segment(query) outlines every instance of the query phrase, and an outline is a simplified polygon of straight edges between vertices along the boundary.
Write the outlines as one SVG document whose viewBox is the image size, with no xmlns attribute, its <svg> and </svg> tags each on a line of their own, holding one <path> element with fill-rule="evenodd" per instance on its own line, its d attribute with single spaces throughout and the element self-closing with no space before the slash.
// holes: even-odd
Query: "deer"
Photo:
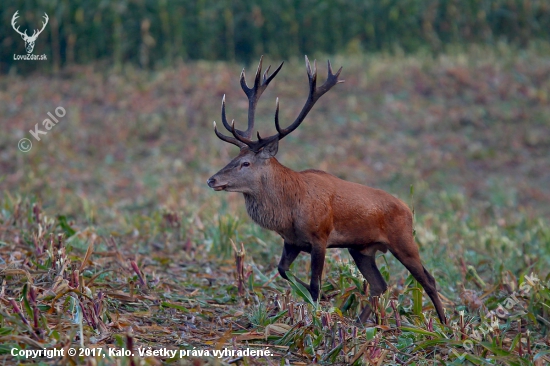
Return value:
<svg viewBox="0 0 550 366">
<path fill-rule="evenodd" d="M 261 77 L 263 55 L 257 68 L 253 87 L 247 86 L 244 68 L 240 76 L 240 84 L 248 99 L 248 125 L 246 130 L 236 129 L 234 120 L 229 124 L 226 117 L 225 94 L 222 99 L 221 118 L 224 126 L 232 136 L 222 134 L 214 121 L 214 131 L 217 137 L 240 148 L 240 153 L 223 168 L 207 180 L 207 185 L 215 191 L 239 192 L 243 194 L 247 213 L 254 222 L 266 229 L 276 232 L 283 240 L 283 252 L 278 265 L 278 272 L 285 280 L 290 281 L 287 272 L 294 261 L 301 252 L 309 253 L 311 260 L 310 284 L 295 279 L 308 290 L 315 302 L 319 300 L 320 286 L 327 248 L 346 248 L 369 286 L 371 299 L 375 299 L 385 292 L 388 287 L 376 264 L 375 255 L 378 251 L 385 253 L 389 250 L 407 269 L 422 286 L 430 298 L 442 324 L 446 324 L 445 313 L 436 288 L 436 281 L 422 264 L 413 232 L 413 213 L 403 201 L 382 190 L 343 180 L 326 172 L 312 169 L 298 172 L 284 166 L 275 158 L 280 141 L 299 127 L 316 102 L 335 85 L 345 81 L 339 79 L 342 68 L 334 73 L 329 59 L 327 79 L 321 86 L 317 87 L 317 71 L 316 60 L 312 66 L 305 56 L 306 69 L 309 82 L 309 95 L 297 118 L 286 128 L 281 128 L 279 121 L 279 101 L 277 97 L 274 120 L 277 133 L 264 139 L 257 132 L 257 141 L 251 138 L 255 122 L 255 110 L 259 99 L 264 91 L 281 69 L 284 62 L 269 76 L 270 65 Z M 358 322 L 365 323 L 374 311 L 368 303 L 357 318 Z"/>
<path fill-rule="evenodd" d="M 19 25 L 16 29 L 16 21 L 19 16 L 17 10 L 13 16 L 11 20 L 11 24 L 13 28 L 17 33 L 21 35 L 25 43 L 26 53 L 32 53 L 34 48 L 36 39 L 42 32 L 45 28 L 48 23 L 49 19 L 48 15 L 45 13 L 43 17 L 44 19 L 42 29 L 38 31 L 34 29 L 32 36 L 27 36 L 27 30 L 24 32 L 19 31 Z"/>
</svg>

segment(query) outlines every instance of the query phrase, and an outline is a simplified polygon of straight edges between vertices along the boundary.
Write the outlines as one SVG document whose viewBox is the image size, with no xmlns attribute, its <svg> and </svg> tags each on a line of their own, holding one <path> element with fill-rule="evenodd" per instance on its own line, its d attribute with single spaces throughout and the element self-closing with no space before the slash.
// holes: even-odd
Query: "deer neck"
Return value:
<svg viewBox="0 0 550 366">
<path fill-rule="evenodd" d="M 245 193 L 244 195 L 247 211 L 250 217 L 258 224 L 264 228 L 278 232 L 280 234 L 292 228 L 293 215 L 294 209 L 301 194 L 303 183 L 298 173 L 280 164 L 275 158 L 272 158 L 271 169 L 267 170 L 261 177 L 261 183 L 258 190 L 252 193 Z"/>
</svg>

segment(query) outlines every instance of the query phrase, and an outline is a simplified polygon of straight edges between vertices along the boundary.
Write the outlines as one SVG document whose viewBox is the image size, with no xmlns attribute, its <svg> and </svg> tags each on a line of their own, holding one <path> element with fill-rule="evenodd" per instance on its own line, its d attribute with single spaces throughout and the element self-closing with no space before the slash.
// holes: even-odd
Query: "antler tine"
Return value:
<svg viewBox="0 0 550 366">
<path fill-rule="evenodd" d="M 259 87 L 260 85 L 261 70 L 262 66 L 263 56 L 261 56 L 260 59 L 255 76 L 254 83 L 254 87 L 252 88 L 248 87 L 248 86 L 245 79 L 245 72 L 244 67 L 241 73 L 241 78 L 240 80 L 241 86 L 246 95 L 250 98 Z"/>
<path fill-rule="evenodd" d="M 249 101 L 248 118 L 248 123 L 246 131 L 235 130 L 239 135 L 248 139 L 251 137 L 254 127 L 255 111 L 258 100 L 271 81 L 275 77 L 282 67 L 283 63 L 281 63 L 277 69 L 270 75 L 269 74 L 270 67 L 269 65 L 262 76 L 263 55 L 261 56 L 254 79 L 254 86 L 249 88 L 246 82 L 244 68 L 241 74 L 240 83 L 243 90 L 247 96 Z"/>
<path fill-rule="evenodd" d="M 15 26 L 16 21 L 19 17 L 18 10 L 17 10 L 12 17 L 11 24 L 12 22 L 12 26 Z M 18 27 L 19 29 L 19 26 Z"/>
<path fill-rule="evenodd" d="M 227 131 L 232 132 L 232 127 L 227 121 L 226 113 L 225 100 L 225 93 L 222 99 L 222 105 L 221 110 L 222 122 Z M 236 133 L 242 136 L 245 136 L 246 131 L 240 131 L 242 130 L 235 129 Z"/>
<path fill-rule="evenodd" d="M 47 14 L 45 13 L 43 16 L 44 19 L 43 24 L 43 30 L 48 23 L 49 19 L 49 18 Z"/>
<path fill-rule="evenodd" d="M 253 141 L 246 137 L 242 136 L 238 133 L 237 132 L 234 125 L 234 120 L 232 120 L 231 129 L 231 131 L 233 135 L 236 139 L 242 143 L 243 143 L 242 147 L 244 147 L 246 145 L 250 147 L 254 145 L 254 141 Z"/>
<path fill-rule="evenodd" d="M 246 83 L 245 76 L 245 68 L 243 68 L 241 72 L 240 79 L 241 88 L 246 92 L 247 89 L 249 89 Z"/>
<path fill-rule="evenodd" d="M 275 120 L 275 125 L 276 129 L 279 134 L 282 132 L 280 128 L 279 119 L 279 99 L 277 96 L 276 103 Z"/>
<path fill-rule="evenodd" d="M 262 143 L 258 142 L 254 147 L 254 149 L 258 150 L 270 141 L 276 139 L 280 140 L 296 129 L 303 121 L 318 99 L 335 85 L 344 81 L 338 79 L 342 69 L 341 67 L 336 74 L 333 74 L 331 65 L 328 61 L 328 71 L 327 80 L 318 88 L 316 87 L 317 75 L 316 61 L 314 59 L 313 68 L 307 56 L 306 55 L 305 60 L 310 89 L 306 102 L 297 118 L 291 125 L 284 129 L 281 129 L 279 123 L 279 102 L 277 98 L 275 117 L 275 124 L 278 134 L 263 139 Z"/>
<path fill-rule="evenodd" d="M 342 67 L 340 67 L 336 74 L 333 74 L 332 69 L 330 62 L 331 61 L 327 61 L 328 70 L 327 75 L 327 79 L 316 91 L 316 100 L 318 99 L 335 85 L 339 83 L 342 83 L 346 80 L 339 80 L 338 78 L 342 70 Z"/>
<path fill-rule="evenodd" d="M 284 60 L 277 68 L 267 79 L 264 83 L 265 86 L 267 86 L 273 79 L 278 73 L 281 69 L 284 63 Z M 266 71 L 266 72 L 270 69 L 270 65 Z"/>
<path fill-rule="evenodd" d="M 215 121 L 213 122 L 215 133 L 217 136 L 219 138 L 224 141 L 235 145 L 241 148 L 247 145 L 245 145 L 245 144 L 232 137 L 226 136 L 220 133 L 217 129 L 216 123 Z"/>
<path fill-rule="evenodd" d="M 328 74 L 331 75 L 333 74 L 332 67 L 330 61 L 331 60 L 327 60 L 327 62 Z"/>
<path fill-rule="evenodd" d="M 306 54 L 305 58 L 306 62 L 306 68 L 308 76 L 310 91 L 309 97 L 313 97 L 316 87 L 317 75 L 316 64 L 316 60 L 314 60 L 314 65 L 313 70 L 312 70 L 310 62 Z"/>
<path fill-rule="evenodd" d="M 257 90 L 261 84 L 262 68 L 263 59 L 263 55 L 262 55 L 259 62 L 255 76 L 254 85 L 254 89 L 256 89 Z"/>
<path fill-rule="evenodd" d="M 20 25 L 19 27 L 18 25 L 16 29 L 16 22 L 19 17 L 18 12 L 18 10 L 17 10 L 12 17 L 11 23 L 12 27 L 16 32 L 22 36 L 24 35 L 27 36 L 26 31 L 26 29 L 24 33 L 19 30 Z"/>
<path fill-rule="evenodd" d="M 225 128 L 229 131 L 231 131 L 231 127 L 227 121 L 226 115 L 225 104 L 225 95 L 224 93 L 222 100 L 221 112 L 222 122 Z"/>
<path fill-rule="evenodd" d="M 310 62 L 306 54 L 305 56 L 306 70 L 308 74 L 308 76 L 311 76 L 311 67 Z"/>
<path fill-rule="evenodd" d="M 266 69 L 263 75 L 263 80 L 262 84 L 265 84 L 267 80 L 267 76 L 269 72 L 271 65 L 269 65 Z"/>
<path fill-rule="evenodd" d="M 35 32 L 37 32 L 36 36 L 37 38 L 39 34 L 42 33 L 42 32 L 45 28 L 48 23 L 49 19 L 49 18 L 46 13 L 45 13 L 43 17 L 44 17 L 45 22 L 43 22 L 43 26 L 41 30 L 39 31 L 35 30 Z M 34 32 L 33 35 L 34 37 Z"/>
</svg>

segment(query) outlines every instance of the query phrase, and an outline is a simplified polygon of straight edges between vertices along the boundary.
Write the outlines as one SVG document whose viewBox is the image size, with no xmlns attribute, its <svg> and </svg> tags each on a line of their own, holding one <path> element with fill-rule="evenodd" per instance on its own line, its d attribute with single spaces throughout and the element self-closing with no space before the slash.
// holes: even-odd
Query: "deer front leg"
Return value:
<svg viewBox="0 0 550 366">
<path fill-rule="evenodd" d="M 297 257 L 301 251 L 299 248 L 285 241 L 283 251 L 278 267 L 278 271 L 282 278 L 289 281 L 289 279 L 286 273 L 289 269 L 291 265 Z M 305 283 L 296 277 L 295 278 L 297 281 L 309 290 L 310 286 Z"/>
<path fill-rule="evenodd" d="M 311 252 L 311 279 L 309 289 L 311 295 L 314 301 L 316 301 L 319 299 L 320 289 L 320 285 L 322 277 L 322 273 L 324 268 L 324 265 L 326 249 L 325 245 L 313 245 Z"/>
</svg>

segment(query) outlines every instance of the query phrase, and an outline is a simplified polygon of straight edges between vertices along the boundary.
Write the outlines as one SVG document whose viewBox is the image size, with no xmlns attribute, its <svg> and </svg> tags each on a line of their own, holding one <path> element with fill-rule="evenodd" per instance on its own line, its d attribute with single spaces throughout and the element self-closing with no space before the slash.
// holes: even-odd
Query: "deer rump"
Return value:
<svg viewBox="0 0 550 366">
<path fill-rule="evenodd" d="M 249 89 L 245 80 L 244 69 L 241 75 L 241 86 L 249 100 L 248 127 L 246 131 L 236 130 L 234 122 L 227 123 L 225 107 L 225 95 L 222 101 L 222 123 L 233 137 L 220 134 L 214 121 L 215 134 L 222 140 L 238 146 L 241 151 L 233 160 L 207 181 L 208 185 L 216 191 L 224 190 L 243 193 L 248 214 L 260 226 L 276 232 L 284 239 L 283 253 L 278 268 L 280 275 L 288 280 L 287 271 L 300 252 L 304 251 L 311 254 L 311 278 L 309 284 L 297 280 L 307 288 L 315 300 L 319 299 L 321 279 L 327 248 L 347 248 L 359 269 L 369 284 L 371 297 L 379 296 L 387 290 L 387 285 L 380 273 L 375 262 L 375 251 L 390 251 L 410 272 L 423 287 L 432 301 L 441 323 L 446 323 L 444 310 L 437 292 L 435 278 L 422 266 L 418 249 L 413 236 L 413 216 L 407 205 L 387 192 L 340 179 L 326 172 L 315 170 L 296 172 L 280 164 L 275 157 L 280 140 L 289 134 L 301 124 L 317 100 L 335 85 L 343 81 L 338 79 L 342 68 L 334 74 L 329 61 L 327 81 L 317 88 L 316 63 L 312 68 L 306 56 L 306 66 L 309 82 L 309 94 L 305 104 L 295 121 L 283 130 L 279 124 L 279 102 L 277 98 L 275 117 L 276 135 L 264 138 L 257 134 L 258 139 L 254 141 L 251 137 L 254 127 L 255 109 L 259 98 L 269 83 L 281 69 L 282 64 L 268 77 L 269 66 L 261 79 L 262 58 L 259 64 L 253 87 Z M 373 311 L 367 305 L 357 320 L 365 322 Z"/>
</svg>

